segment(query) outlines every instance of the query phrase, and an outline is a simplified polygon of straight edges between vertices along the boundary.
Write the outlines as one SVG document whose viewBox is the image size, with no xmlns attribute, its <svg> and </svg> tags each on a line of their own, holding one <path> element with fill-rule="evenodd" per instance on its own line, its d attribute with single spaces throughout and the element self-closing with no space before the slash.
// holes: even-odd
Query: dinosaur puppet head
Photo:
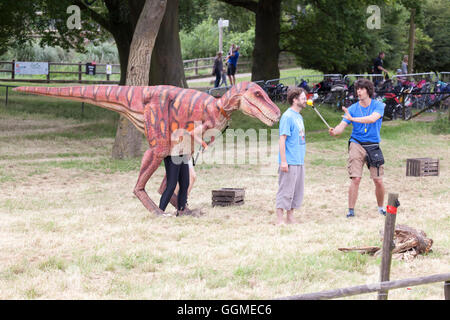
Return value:
<svg viewBox="0 0 450 320">
<path fill-rule="evenodd" d="M 235 108 L 240 110 L 247 115 L 258 119 L 270 127 L 279 120 L 281 114 L 277 105 L 273 103 L 264 90 L 258 85 L 252 82 L 242 82 L 235 86 L 236 94 L 229 98 L 236 101 Z M 229 91 L 233 91 L 233 87 L 232 89 Z"/>
</svg>

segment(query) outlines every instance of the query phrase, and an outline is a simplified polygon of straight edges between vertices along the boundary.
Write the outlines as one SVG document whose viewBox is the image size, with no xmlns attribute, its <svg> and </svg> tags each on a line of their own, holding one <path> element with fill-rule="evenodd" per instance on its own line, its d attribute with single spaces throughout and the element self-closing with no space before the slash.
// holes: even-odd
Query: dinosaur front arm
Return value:
<svg viewBox="0 0 450 320">
<path fill-rule="evenodd" d="M 204 130 L 206 126 L 203 124 L 199 126 L 196 126 L 194 130 L 192 130 L 191 135 L 194 139 L 197 142 L 202 145 L 203 149 L 206 150 L 208 146 L 208 144 L 202 139 L 203 131 Z"/>
</svg>

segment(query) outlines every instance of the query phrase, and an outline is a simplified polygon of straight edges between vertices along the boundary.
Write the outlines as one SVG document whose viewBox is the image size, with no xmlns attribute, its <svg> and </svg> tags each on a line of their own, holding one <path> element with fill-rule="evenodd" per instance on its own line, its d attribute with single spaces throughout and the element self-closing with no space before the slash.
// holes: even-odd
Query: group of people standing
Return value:
<svg viewBox="0 0 450 320">
<path fill-rule="evenodd" d="M 227 62 L 227 70 L 225 75 L 225 69 L 223 65 L 223 57 L 222 52 L 218 51 L 214 61 L 212 75 L 216 76 L 214 87 L 216 88 L 222 85 L 228 86 L 226 76 L 227 74 L 231 85 L 236 85 L 235 79 L 235 75 L 237 67 L 237 63 L 239 56 L 239 51 L 240 47 L 232 44 L 226 58 Z"/>
</svg>

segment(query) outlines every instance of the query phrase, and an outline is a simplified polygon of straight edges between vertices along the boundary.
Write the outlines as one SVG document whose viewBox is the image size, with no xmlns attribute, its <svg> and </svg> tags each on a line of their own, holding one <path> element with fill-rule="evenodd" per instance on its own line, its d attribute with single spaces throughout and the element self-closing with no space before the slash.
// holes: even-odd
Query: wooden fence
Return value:
<svg viewBox="0 0 450 320">
<path fill-rule="evenodd" d="M 215 57 L 207 57 L 209 58 L 192 59 L 183 61 L 185 73 L 187 79 L 191 79 L 204 76 L 205 75 L 210 75 L 213 67 Z M 281 67 L 296 66 L 296 61 L 295 56 L 290 54 L 282 53 L 279 58 L 279 66 Z M 237 67 L 240 72 L 250 72 L 252 65 L 252 57 L 239 57 Z M 224 59 L 224 66 L 226 61 Z"/>
<path fill-rule="evenodd" d="M 398 194 L 393 193 L 389 193 L 385 223 L 383 240 L 382 255 L 380 274 L 380 283 L 343 288 L 332 290 L 306 294 L 290 296 L 279 298 L 276 300 L 313 300 L 332 299 L 368 293 L 374 292 L 378 292 L 378 300 L 387 300 L 388 290 L 438 282 L 444 282 L 444 300 L 450 300 L 450 273 L 441 274 L 416 278 L 405 279 L 394 281 L 390 281 L 390 274 L 392 255 L 392 251 L 395 247 L 394 242 L 395 225 L 397 213 L 397 209 L 400 205 L 398 198 Z"/>
<path fill-rule="evenodd" d="M 111 75 L 106 72 L 106 63 L 96 63 L 96 75 L 87 75 L 85 72 L 86 64 L 81 62 L 75 63 L 53 62 L 48 62 L 48 75 L 40 75 L 33 77 L 21 75 L 16 75 L 14 68 L 15 60 L 11 61 L 0 61 L 0 81 L 31 82 L 58 83 L 86 83 L 117 84 L 119 81 L 113 75 L 120 75 L 120 64 L 109 64 L 113 67 Z M 186 79 L 193 79 L 211 75 L 215 57 L 204 58 L 185 60 L 183 62 Z M 248 72 L 251 70 L 252 60 L 250 57 L 243 57 L 238 59 L 238 68 L 240 72 Z M 295 66 L 295 57 L 287 54 L 281 54 L 279 60 L 279 65 L 283 67 L 290 66 Z M 61 66 L 65 69 L 70 69 L 70 71 L 66 70 L 58 70 Z M 9 76 L 2 76 L 1 73 L 9 74 Z M 62 79 L 61 75 L 65 76 Z"/>
<path fill-rule="evenodd" d="M 59 83 L 72 83 L 76 82 L 81 83 L 93 83 L 114 84 L 120 82 L 117 80 L 111 80 L 111 75 L 120 75 L 120 71 L 116 71 L 121 68 L 119 64 L 110 64 L 112 67 L 112 71 L 110 75 L 106 71 L 107 64 L 101 63 L 96 64 L 96 70 L 95 75 L 87 75 L 85 72 L 86 64 L 81 62 L 75 63 L 53 62 L 48 62 L 48 75 L 39 75 L 32 77 L 25 78 L 25 75 L 16 75 L 14 66 L 16 61 L 12 61 L 0 61 L 0 73 L 9 73 L 11 77 L 5 78 L 0 78 L 1 81 L 32 82 Z M 56 76 L 65 74 L 64 79 L 52 78 L 52 75 Z M 62 66 L 66 69 L 71 69 L 71 71 L 63 70 L 58 70 L 58 66 Z M 70 79 L 70 75 L 74 75 L 76 76 Z M 65 76 L 69 74 L 69 79 Z"/>
<path fill-rule="evenodd" d="M 392 289 L 402 288 L 439 282 L 444 282 L 444 300 L 450 300 L 450 273 L 444 273 L 446 274 L 441 274 L 423 277 L 383 282 L 367 285 L 363 285 L 333 290 L 300 295 L 290 296 L 276 299 L 279 300 L 315 300 L 332 299 L 368 293 L 375 292 L 385 292 Z"/>
</svg>

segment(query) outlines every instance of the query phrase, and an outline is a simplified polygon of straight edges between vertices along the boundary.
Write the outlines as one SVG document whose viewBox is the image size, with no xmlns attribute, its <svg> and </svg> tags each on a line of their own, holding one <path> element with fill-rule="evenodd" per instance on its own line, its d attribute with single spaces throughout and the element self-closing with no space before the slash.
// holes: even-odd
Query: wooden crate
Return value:
<svg viewBox="0 0 450 320">
<path fill-rule="evenodd" d="M 406 176 L 439 176 L 439 159 L 423 158 L 413 158 L 411 159 L 407 159 L 406 172 Z"/>
<path fill-rule="evenodd" d="M 244 203 L 245 190 L 241 188 L 224 188 L 217 190 L 212 190 L 212 206 L 232 206 L 243 205 Z"/>
</svg>

